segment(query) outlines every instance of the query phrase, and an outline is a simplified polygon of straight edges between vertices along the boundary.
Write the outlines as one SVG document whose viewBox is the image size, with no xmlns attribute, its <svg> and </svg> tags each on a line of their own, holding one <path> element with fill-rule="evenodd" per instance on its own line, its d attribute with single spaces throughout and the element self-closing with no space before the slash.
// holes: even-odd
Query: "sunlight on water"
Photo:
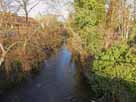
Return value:
<svg viewBox="0 0 136 102">
<path fill-rule="evenodd" d="M 42 71 L 33 79 L 32 80 L 25 83 L 19 88 L 3 94 L 1 102 L 89 102 L 89 97 L 88 99 L 89 93 L 89 91 L 87 87 L 83 78 L 78 76 L 78 71 L 75 64 L 72 60 L 72 56 L 65 46 L 59 50 L 59 51 L 57 55 L 52 56 L 49 60 L 45 61 L 45 65 Z"/>
</svg>

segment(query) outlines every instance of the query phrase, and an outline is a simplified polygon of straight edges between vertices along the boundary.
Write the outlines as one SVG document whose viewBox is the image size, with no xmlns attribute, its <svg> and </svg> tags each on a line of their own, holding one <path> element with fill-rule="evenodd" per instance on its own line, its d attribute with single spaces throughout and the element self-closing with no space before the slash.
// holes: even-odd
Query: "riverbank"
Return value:
<svg viewBox="0 0 136 102">
<path fill-rule="evenodd" d="M 82 66 L 80 70 L 88 81 L 90 88 L 91 86 L 90 90 L 92 93 L 93 100 L 97 102 L 134 102 L 134 101 L 136 97 L 135 90 L 136 84 L 132 82 L 125 80 L 127 78 L 131 78 L 132 76 L 129 77 L 130 73 L 132 74 L 134 72 L 130 72 L 132 69 L 134 67 L 124 66 L 125 64 L 123 63 L 123 65 L 124 67 L 117 66 L 115 65 L 119 63 L 115 62 L 115 63 L 111 68 L 108 66 L 111 66 L 110 61 L 112 64 L 112 61 L 98 59 L 100 58 L 98 56 L 96 60 L 96 55 L 95 57 L 90 54 L 89 56 L 89 53 L 86 57 L 83 53 L 82 55 L 82 50 L 78 49 L 76 49 L 76 46 L 72 46 L 75 44 L 69 44 L 68 47 L 70 51 L 71 51 L 76 62 L 78 64 L 81 66 Z M 106 56 L 105 52 L 103 55 L 104 50 L 103 52 L 100 52 L 100 55 L 105 56 Z M 71 37 L 69 42 L 72 43 L 72 39 Z M 114 56 L 114 52 L 113 54 L 112 58 Z M 128 62 L 126 65 L 129 64 Z M 116 62 L 118 60 L 117 58 Z M 123 73 L 120 72 L 124 71 L 123 72 Z M 79 44 L 81 43 L 76 43 Z M 109 54 L 108 52 L 107 55 Z M 130 67 L 131 69 L 129 69 Z M 131 63 L 130 64 L 131 66 Z M 124 69 L 125 68 L 127 69 Z"/>
<path fill-rule="evenodd" d="M 135 83 L 129 82 L 125 80 L 118 77 L 111 78 L 111 77 L 104 76 L 104 73 L 103 75 L 98 71 L 100 70 L 94 70 L 93 65 L 96 60 L 92 57 L 89 58 L 91 59 L 88 59 L 83 62 L 82 62 L 79 57 L 79 59 L 76 59 L 76 63 L 80 65 L 81 66 L 82 66 L 80 70 L 83 75 L 84 75 L 87 80 L 89 84 L 87 85 L 89 85 L 92 99 L 93 100 L 96 102 L 134 102 L 135 98 L 136 98 L 135 91 Z M 118 70 L 117 71 L 118 73 Z"/>
<path fill-rule="evenodd" d="M 32 18 L 28 18 L 28 22 L 25 22 L 25 18 L 20 16 L 18 16 L 9 12 L 8 13 L 4 12 L 3 11 L 0 15 L 0 22 L 1 26 L 0 33 L 0 79 L 0 90 L 5 90 L 5 89 L 14 87 L 17 84 L 21 84 L 22 81 L 24 81 L 30 77 L 32 76 L 30 75 L 40 71 L 42 66 L 43 66 L 44 61 L 49 59 L 50 57 L 56 53 L 58 49 L 62 46 L 63 40 L 63 35 L 64 31 L 63 27 L 60 23 L 55 17 L 50 17 L 52 18 L 48 19 L 44 16 L 42 22 Z M 50 19 L 52 22 L 51 24 L 47 25 L 46 24 Z M 41 22 L 43 26 L 45 27 L 41 26 Z"/>
<path fill-rule="evenodd" d="M 68 45 L 71 52 L 72 52 L 75 59 L 79 64 L 83 66 L 82 71 L 89 81 L 91 89 L 90 91 L 93 93 L 94 100 L 97 102 L 134 102 L 136 98 L 136 42 L 136 27 L 135 20 L 130 19 L 129 11 L 128 7 L 125 6 L 125 2 L 121 0 L 115 1 L 117 0 L 111 0 L 109 3 L 109 9 L 105 12 L 105 0 L 98 1 L 96 0 L 82 0 L 74 2 L 75 12 L 73 16 L 69 18 L 68 22 L 67 27 L 69 34 Z M 87 59 L 90 55 L 91 60 Z M 123 13 L 117 13 L 119 12 L 125 12 Z"/>
<path fill-rule="evenodd" d="M 1 75 L 0 73 L 0 93 L 1 95 L 4 91 L 11 90 L 19 86 L 23 83 L 27 82 L 28 81 L 39 73 L 40 73 L 44 66 L 45 62 L 45 60 L 48 60 L 49 59 L 57 53 L 60 48 L 61 45 L 62 47 L 62 43 L 60 43 L 56 48 L 52 49 L 46 49 L 44 53 L 46 54 L 46 58 L 45 58 L 39 62 L 38 63 L 36 62 L 34 66 L 32 66 L 31 70 L 28 72 L 24 72 L 16 70 L 13 71 L 9 73 L 8 77 L 7 74 L 4 70 L 2 70 L 0 71 Z"/>
</svg>

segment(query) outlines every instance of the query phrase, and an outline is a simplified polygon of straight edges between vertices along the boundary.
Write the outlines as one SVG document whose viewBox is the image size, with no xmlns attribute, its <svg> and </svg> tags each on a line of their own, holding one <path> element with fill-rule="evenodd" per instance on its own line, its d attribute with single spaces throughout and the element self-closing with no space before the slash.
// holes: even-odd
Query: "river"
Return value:
<svg viewBox="0 0 136 102">
<path fill-rule="evenodd" d="M 0 97 L 0 102 L 91 102 L 89 98 L 90 97 L 89 92 L 88 84 L 86 83 L 85 78 L 81 76 L 76 65 L 72 59 L 71 53 L 68 50 L 64 45 L 58 52 L 57 54 L 53 56 L 44 63 L 44 67 L 35 77 L 28 81 L 24 83 L 20 87 L 12 89 L 5 93 Z"/>
</svg>

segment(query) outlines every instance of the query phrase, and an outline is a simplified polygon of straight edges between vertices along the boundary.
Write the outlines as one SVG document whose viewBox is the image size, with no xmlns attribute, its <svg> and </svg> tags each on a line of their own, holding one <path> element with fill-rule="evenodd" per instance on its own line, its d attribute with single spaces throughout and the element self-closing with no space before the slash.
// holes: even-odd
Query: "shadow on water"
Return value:
<svg viewBox="0 0 136 102">
<path fill-rule="evenodd" d="M 89 88 L 86 82 L 85 78 L 80 75 L 80 72 L 72 59 L 71 54 L 64 45 L 58 52 L 56 55 L 52 56 L 49 60 L 45 61 L 45 63 L 44 67 L 38 75 L 28 81 L 24 83 L 19 87 L 4 93 L 3 94 L 0 98 L 0 102 L 91 102 L 89 98 L 90 94 L 89 93 Z"/>
</svg>

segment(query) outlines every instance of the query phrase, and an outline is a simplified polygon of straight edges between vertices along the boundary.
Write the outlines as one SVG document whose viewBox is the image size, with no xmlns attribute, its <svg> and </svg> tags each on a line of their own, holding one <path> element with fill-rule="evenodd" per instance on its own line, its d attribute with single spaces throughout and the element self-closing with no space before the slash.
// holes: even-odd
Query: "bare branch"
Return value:
<svg viewBox="0 0 136 102">
<path fill-rule="evenodd" d="M 31 7 L 28 12 L 30 13 L 32 9 L 36 7 L 40 2 L 41 1 L 38 2 Z"/>
</svg>

